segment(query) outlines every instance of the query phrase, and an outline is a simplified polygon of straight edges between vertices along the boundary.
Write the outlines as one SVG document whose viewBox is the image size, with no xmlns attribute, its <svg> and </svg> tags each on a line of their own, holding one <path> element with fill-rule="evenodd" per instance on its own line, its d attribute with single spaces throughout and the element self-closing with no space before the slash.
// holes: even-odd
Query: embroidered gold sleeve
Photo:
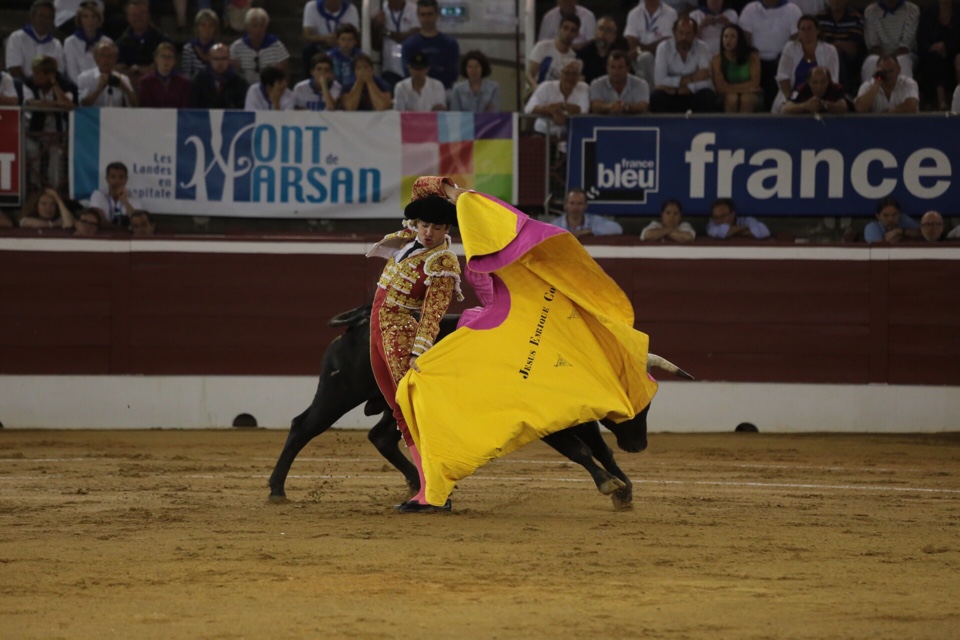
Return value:
<svg viewBox="0 0 960 640">
<path fill-rule="evenodd" d="M 458 300 L 462 301 L 463 297 L 460 286 L 460 268 L 456 255 L 448 250 L 441 250 L 424 261 L 424 271 L 427 276 L 426 284 L 428 288 L 421 311 L 420 326 L 414 342 L 413 355 L 421 355 L 433 345 L 439 332 L 439 323 L 448 308 L 453 295 L 456 294 Z"/>
</svg>

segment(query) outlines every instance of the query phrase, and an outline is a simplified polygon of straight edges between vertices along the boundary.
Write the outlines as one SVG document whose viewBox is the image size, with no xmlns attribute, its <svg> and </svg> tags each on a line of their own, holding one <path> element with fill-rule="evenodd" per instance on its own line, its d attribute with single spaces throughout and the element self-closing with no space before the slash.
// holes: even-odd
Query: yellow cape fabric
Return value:
<svg viewBox="0 0 960 640">
<path fill-rule="evenodd" d="M 582 422 L 608 417 L 618 422 L 631 418 L 649 404 L 658 386 L 646 373 L 648 337 L 633 328 L 633 310 L 627 297 L 571 234 L 565 232 L 547 237 L 495 272 L 509 291 L 509 314 L 495 329 L 460 328 L 417 359 L 420 373 L 411 370 L 400 384 L 396 395 L 423 461 L 427 502 L 442 506 L 457 482 L 490 460 L 510 452 L 536 439 Z M 541 224 L 481 194 L 465 193 L 458 200 L 459 225 L 468 260 L 506 249 L 516 240 L 518 216 L 526 224 Z"/>
</svg>

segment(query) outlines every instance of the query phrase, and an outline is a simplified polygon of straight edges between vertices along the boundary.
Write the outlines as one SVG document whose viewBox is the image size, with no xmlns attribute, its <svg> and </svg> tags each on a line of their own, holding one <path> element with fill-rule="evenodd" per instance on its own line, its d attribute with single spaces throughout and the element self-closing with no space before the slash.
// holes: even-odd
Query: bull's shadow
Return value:
<svg viewBox="0 0 960 640">
<path fill-rule="evenodd" d="M 383 457 L 403 474 L 412 497 L 420 490 L 417 469 L 401 451 L 399 445 L 401 435 L 391 411 L 375 380 L 370 359 L 370 304 L 337 315 L 329 321 L 330 326 L 347 328 L 328 347 L 323 357 L 317 390 L 310 406 L 293 420 L 288 437 L 269 480 L 271 502 L 285 500 L 285 482 L 295 458 L 308 442 L 324 432 L 349 411 L 363 404 L 365 415 L 380 415 L 378 422 L 369 430 L 368 437 Z M 616 462 L 612 451 L 603 439 L 598 422 L 587 422 L 542 438 L 545 442 L 569 459 L 586 468 L 602 495 L 610 495 L 616 509 L 630 509 L 632 502 L 632 483 Z M 602 424 L 616 434 L 618 446 L 627 452 L 641 452 L 647 447 L 647 422 L 649 406 L 630 420 L 619 424 L 604 420 Z M 438 340 L 455 331 L 459 315 L 447 315 L 442 319 Z"/>
</svg>

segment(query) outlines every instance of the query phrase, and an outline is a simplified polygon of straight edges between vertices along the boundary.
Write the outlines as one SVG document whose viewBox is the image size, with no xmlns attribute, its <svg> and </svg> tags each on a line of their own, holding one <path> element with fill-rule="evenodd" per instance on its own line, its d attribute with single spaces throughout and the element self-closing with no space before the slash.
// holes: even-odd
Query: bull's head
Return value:
<svg viewBox="0 0 960 640">
<path fill-rule="evenodd" d="M 647 415 L 650 409 L 649 405 L 631 419 L 618 424 L 606 419 L 600 421 L 603 425 L 615 434 L 618 446 L 621 450 L 632 453 L 639 453 L 647 448 Z"/>
</svg>

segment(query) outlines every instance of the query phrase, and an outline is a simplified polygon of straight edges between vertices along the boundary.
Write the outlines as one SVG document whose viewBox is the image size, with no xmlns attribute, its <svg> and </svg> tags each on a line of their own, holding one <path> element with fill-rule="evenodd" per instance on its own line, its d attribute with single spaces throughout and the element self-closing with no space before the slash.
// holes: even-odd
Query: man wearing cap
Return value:
<svg viewBox="0 0 960 640">
<path fill-rule="evenodd" d="M 410 77 L 401 81 L 396 85 L 394 99 L 394 109 L 398 111 L 439 111 L 446 110 L 446 92 L 442 83 L 438 80 L 428 76 L 430 64 L 425 54 L 416 51 L 410 58 L 409 63 Z"/>
<path fill-rule="evenodd" d="M 409 501 L 396 507 L 402 513 L 450 511 L 449 501 L 443 506 L 430 505 L 425 498 L 426 485 L 421 458 L 396 399 L 397 386 L 408 370 L 419 371 L 416 362 L 434 343 L 439 331 L 439 323 L 454 296 L 463 301 L 460 285 L 460 268 L 457 258 L 450 249 L 449 229 L 456 221 L 456 206 L 441 195 L 443 179 L 436 177 L 419 179 L 414 183 L 411 202 L 405 209 L 405 229 L 386 236 L 366 255 L 387 258 L 387 263 L 379 279 L 371 312 L 370 328 L 371 344 L 371 361 L 378 386 L 389 404 L 420 476 L 420 491 Z M 419 320 L 413 315 L 419 311 Z"/>
</svg>

